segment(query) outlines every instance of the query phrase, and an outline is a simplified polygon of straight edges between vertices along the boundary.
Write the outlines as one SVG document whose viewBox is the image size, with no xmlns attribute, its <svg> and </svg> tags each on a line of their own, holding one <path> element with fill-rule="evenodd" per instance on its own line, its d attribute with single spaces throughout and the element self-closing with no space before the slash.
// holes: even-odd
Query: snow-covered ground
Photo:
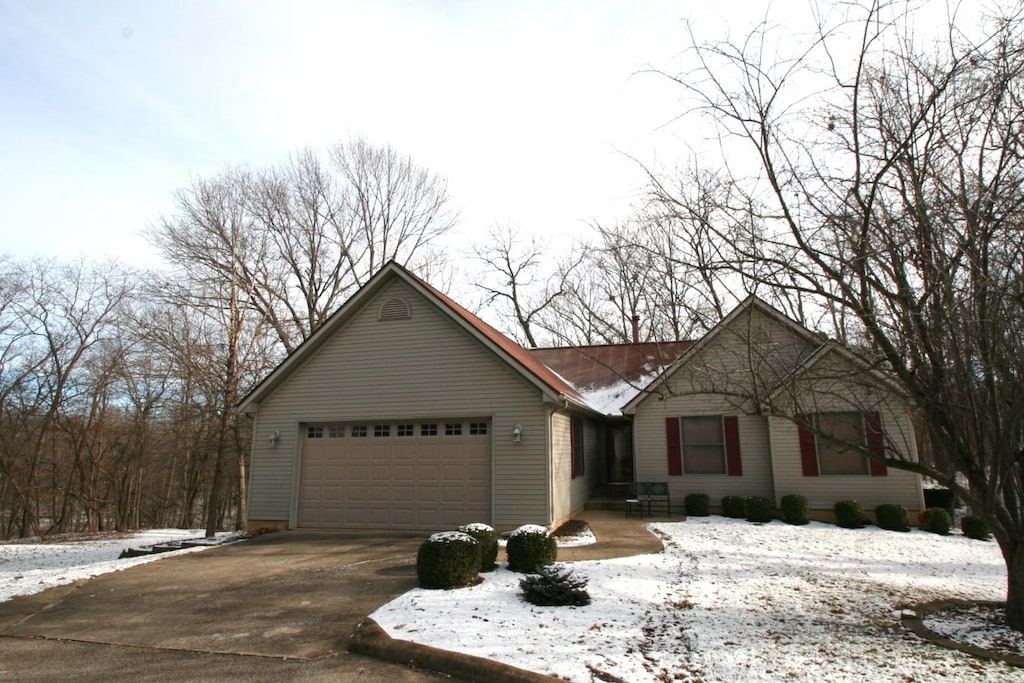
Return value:
<svg viewBox="0 0 1024 683">
<path fill-rule="evenodd" d="M 205 549 L 198 547 L 133 558 L 118 559 L 119 554 L 127 547 L 137 548 L 175 541 L 202 538 L 205 530 L 158 529 L 140 532 L 124 537 L 82 541 L 44 542 L 0 542 L 0 602 L 8 600 L 15 596 L 33 594 L 52 587 L 66 584 L 175 555 Z M 234 532 L 218 533 L 218 542 L 238 536 Z"/>
<path fill-rule="evenodd" d="M 536 607 L 519 597 L 518 576 L 503 567 L 485 576 L 479 585 L 454 591 L 411 590 L 371 615 L 391 636 L 488 658 L 575 681 L 837 681 L 1024 680 L 1024 671 L 926 643 L 900 627 L 900 611 L 906 606 L 935 599 L 1001 600 L 1005 593 L 1005 569 L 996 543 L 919 532 L 899 533 L 870 528 L 852 531 L 816 522 L 799 528 L 778 522 L 762 525 L 717 517 L 650 525 L 665 539 L 666 551 L 655 555 L 571 564 L 577 574 L 588 579 L 592 604 L 585 607 Z"/>
<path fill-rule="evenodd" d="M 935 599 L 1001 600 L 1005 592 L 1005 570 L 996 544 L 915 531 L 903 534 L 876 529 L 846 530 L 816 522 L 797 528 L 776 522 L 764 526 L 713 516 L 651 527 L 665 539 L 666 551 L 657 555 L 570 564 L 577 574 L 587 578 L 593 603 L 586 607 L 535 607 L 519 598 L 519 575 L 500 568 L 474 587 L 453 591 L 413 590 L 377 610 L 372 617 L 394 637 L 481 656 L 575 681 L 928 681 L 933 680 L 1024 681 L 1024 671 L 922 642 L 898 624 L 903 607 Z M 0 543 L 0 601 L 201 548 L 120 560 L 121 549 L 202 536 L 202 531 L 163 529 L 114 539 L 53 543 Z M 945 615 L 927 625 L 952 635 L 964 631 L 967 618 Z M 577 542 L 593 542 L 585 533 Z"/>
</svg>

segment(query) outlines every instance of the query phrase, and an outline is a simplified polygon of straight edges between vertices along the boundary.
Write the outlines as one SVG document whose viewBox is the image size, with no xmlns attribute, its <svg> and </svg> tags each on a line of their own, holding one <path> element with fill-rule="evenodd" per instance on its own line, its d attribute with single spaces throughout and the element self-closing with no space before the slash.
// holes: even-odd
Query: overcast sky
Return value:
<svg viewBox="0 0 1024 683">
<path fill-rule="evenodd" d="M 471 239 L 499 222 L 544 234 L 579 235 L 588 220 L 624 216 L 643 178 L 625 152 L 651 163 L 656 152 L 671 158 L 686 142 L 661 128 L 675 115 L 677 93 L 661 78 L 636 73 L 649 65 L 664 66 L 685 47 L 684 18 L 693 17 L 695 2 L 559 2 L 332 2 L 0 0 L 0 251 L 17 256 L 113 256 L 143 263 L 155 258 L 139 231 L 170 210 L 174 189 L 233 165 L 265 166 L 281 161 L 293 150 L 363 135 L 376 144 L 390 144 L 449 179 L 450 191 L 462 213 L 462 233 Z"/>
</svg>

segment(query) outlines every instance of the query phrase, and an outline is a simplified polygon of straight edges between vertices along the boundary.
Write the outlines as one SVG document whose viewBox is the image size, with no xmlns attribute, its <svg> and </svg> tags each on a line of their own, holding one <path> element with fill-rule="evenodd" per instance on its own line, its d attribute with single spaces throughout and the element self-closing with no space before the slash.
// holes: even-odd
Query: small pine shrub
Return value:
<svg viewBox="0 0 1024 683">
<path fill-rule="evenodd" d="M 571 570 L 556 564 L 539 567 L 536 574 L 532 574 L 520 580 L 519 584 L 525 600 L 535 605 L 542 606 L 580 606 L 589 605 L 591 601 L 590 596 L 586 589 L 588 580 L 576 577 Z"/>
<path fill-rule="evenodd" d="M 840 500 L 834 506 L 834 511 L 837 525 L 841 527 L 854 529 L 863 527 L 865 522 L 863 510 L 860 504 L 855 500 Z"/>
<path fill-rule="evenodd" d="M 772 503 L 769 499 L 762 496 L 749 496 L 745 500 L 746 517 L 748 521 L 756 523 L 765 523 L 769 522 L 773 519 L 774 511 L 774 507 Z"/>
<path fill-rule="evenodd" d="M 685 496 L 684 501 L 686 516 L 701 517 L 709 516 L 710 497 L 706 494 L 698 493 L 692 493 Z"/>
<path fill-rule="evenodd" d="M 461 527 L 457 530 L 474 537 L 480 546 L 480 571 L 485 572 L 493 571 L 497 567 L 496 560 L 498 552 L 498 534 L 492 527 L 483 523 L 473 523 Z"/>
<path fill-rule="evenodd" d="M 797 494 L 791 494 L 782 497 L 780 502 L 782 514 L 784 521 L 793 525 L 803 525 L 808 524 L 808 502 L 805 496 Z"/>
<path fill-rule="evenodd" d="M 738 496 L 724 496 L 721 500 L 722 513 L 725 517 L 734 518 L 746 518 L 746 513 L 744 499 Z"/>
<path fill-rule="evenodd" d="M 963 534 L 967 537 L 972 539 L 986 541 L 991 538 L 991 534 L 984 519 L 974 515 L 966 515 L 961 520 L 960 527 Z"/>
<path fill-rule="evenodd" d="M 555 539 L 549 535 L 544 527 L 537 525 L 522 525 L 509 535 L 506 547 L 508 558 L 508 568 L 513 571 L 525 573 L 535 572 L 538 568 L 555 562 L 557 553 L 557 545 Z"/>
<path fill-rule="evenodd" d="M 893 531 L 906 532 L 910 530 L 909 516 L 906 510 L 902 505 L 894 504 L 882 504 L 875 507 L 875 513 L 878 526 L 883 529 Z"/>
<path fill-rule="evenodd" d="M 927 508 L 920 513 L 919 524 L 919 529 L 942 535 L 948 535 L 952 526 L 952 519 L 949 513 L 943 508 Z"/>
<path fill-rule="evenodd" d="M 480 544 L 471 535 L 456 531 L 434 533 L 420 546 L 417 556 L 417 574 L 420 587 L 431 589 L 446 589 L 457 588 L 469 585 L 476 581 L 480 566 Z"/>
</svg>

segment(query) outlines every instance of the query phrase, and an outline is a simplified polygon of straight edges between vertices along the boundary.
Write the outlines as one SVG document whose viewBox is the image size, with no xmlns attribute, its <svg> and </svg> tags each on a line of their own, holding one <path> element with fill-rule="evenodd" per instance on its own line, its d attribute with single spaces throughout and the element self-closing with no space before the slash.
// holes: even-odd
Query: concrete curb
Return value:
<svg viewBox="0 0 1024 683">
<path fill-rule="evenodd" d="M 927 628 L 924 624 L 924 619 L 930 614 L 953 607 L 962 607 L 977 606 L 988 607 L 1001 606 L 1006 603 L 989 601 L 939 600 L 915 606 L 904 611 L 902 622 L 904 626 L 921 638 L 940 646 L 961 651 L 979 658 L 1004 662 L 1009 665 L 1019 667 L 1024 667 L 1024 657 L 1010 654 L 1003 654 L 947 638 Z"/>
<path fill-rule="evenodd" d="M 442 673 L 465 680 L 480 683 L 549 683 L 563 679 L 529 671 L 483 658 L 440 649 L 404 640 L 391 638 L 372 618 L 366 618 L 358 626 L 349 640 L 347 648 L 350 652 L 409 666 Z"/>
</svg>

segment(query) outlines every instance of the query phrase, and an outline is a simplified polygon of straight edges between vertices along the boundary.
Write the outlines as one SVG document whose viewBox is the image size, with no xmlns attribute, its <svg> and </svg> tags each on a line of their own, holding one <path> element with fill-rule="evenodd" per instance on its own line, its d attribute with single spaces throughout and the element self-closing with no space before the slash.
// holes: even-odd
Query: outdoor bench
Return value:
<svg viewBox="0 0 1024 683">
<path fill-rule="evenodd" d="M 652 514 L 653 503 L 665 503 L 665 515 L 671 515 L 671 508 L 669 488 L 667 482 L 636 482 L 629 485 L 626 501 L 626 517 L 631 516 L 634 506 L 638 508 L 641 517 Z"/>
</svg>

